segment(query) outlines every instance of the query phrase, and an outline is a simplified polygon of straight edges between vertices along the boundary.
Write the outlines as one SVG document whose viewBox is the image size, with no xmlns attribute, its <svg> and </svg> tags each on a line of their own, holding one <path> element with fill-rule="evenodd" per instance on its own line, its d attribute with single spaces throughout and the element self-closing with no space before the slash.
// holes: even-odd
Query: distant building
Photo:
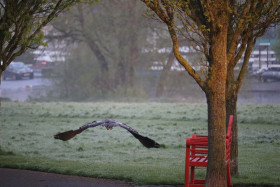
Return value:
<svg viewBox="0 0 280 187">
<path fill-rule="evenodd" d="M 275 52 L 272 49 L 272 45 L 274 45 L 275 41 L 274 39 L 270 39 L 264 40 L 265 39 L 261 39 L 256 42 L 256 43 L 251 54 L 249 61 L 249 65 L 248 69 L 251 70 L 257 70 L 263 68 L 267 68 L 271 66 L 275 66 L 275 65 L 280 67 L 280 61 L 277 61 Z M 185 46 L 179 48 L 180 52 L 181 52 L 182 56 L 190 62 L 193 62 L 192 66 L 196 71 L 200 71 L 203 66 L 200 64 L 204 64 L 200 62 L 202 54 L 198 52 L 198 50 L 194 49 L 196 48 Z M 152 70 L 156 70 L 160 71 L 163 70 L 164 65 L 168 62 L 166 58 L 165 61 L 153 61 L 152 66 L 149 68 Z M 174 58 L 174 62 L 170 69 L 170 70 L 175 71 L 185 71 L 184 67 L 175 59 Z M 171 52 L 173 48 L 164 48 L 160 49 L 156 49 L 158 53 L 167 54 Z M 239 66 L 235 66 L 235 70 L 239 70 L 243 62 L 243 58 L 242 57 L 239 61 Z M 145 51 L 142 52 L 152 52 L 147 50 Z M 193 57 L 194 59 L 188 60 Z"/>
<path fill-rule="evenodd" d="M 255 70 L 263 68 L 267 68 L 272 65 L 277 64 L 279 64 L 280 66 L 280 62 L 277 62 L 276 56 L 274 51 L 273 51 L 271 46 L 275 43 L 275 40 L 259 40 L 256 44 L 251 54 L 249 61 L 249 67 L 251 70 Z"/>
</svg>

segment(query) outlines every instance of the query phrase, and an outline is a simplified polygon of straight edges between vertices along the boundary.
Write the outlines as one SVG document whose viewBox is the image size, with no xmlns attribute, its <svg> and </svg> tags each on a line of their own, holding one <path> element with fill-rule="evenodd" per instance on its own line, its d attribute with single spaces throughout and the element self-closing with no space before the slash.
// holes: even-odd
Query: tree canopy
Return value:
<svg viewBox="0 0 280 187">
<path fill-rule="evenodd" d="M 81 2 L 78 0 L 31 0 L 27 1 L 23 0 L 1 0 L 0 3 L 0 60 L 1 64 L 0 75 L 12 61 L 18 56 L 24 53 L 28 49 L 34 49 L 41 45 L 45 45 L 47 44 L 43 41 L 44 35 L 41 29 L 45 26 L 62 12 L 78 2 Z"/>
<path fill-rule="evenodd" d="M 66 50 L 72 50 L 69 55 L 61 72 L 65 71 L 65 80 L 60 84 L 68 85 L 68 89 L 75 89 L 68 93 L 72 93 L 87 90 L 82 94 L 85 98 L 99 95 L 102 97 L 118 90 L 134 89 L 136 70 L 141 64 L 143 69 L 145 55 L 140 51 L 148 43 L 146 38 L 149 31 L 149 26 L 146 21 L 142 16 L 141 12 L 145 12 L 145 6 L 140 2 L 128 0 L 104 0 L 92 6 L 88 6 L 84 4 L 80 4 L 61 16 L 52 23 L 53 29 L 46 37 L 51 41 L 59 40 L 62 42 L 68 42 L 65 46 Z M 68 91 L 65 89 L 62 91 Z"/>
</svg>

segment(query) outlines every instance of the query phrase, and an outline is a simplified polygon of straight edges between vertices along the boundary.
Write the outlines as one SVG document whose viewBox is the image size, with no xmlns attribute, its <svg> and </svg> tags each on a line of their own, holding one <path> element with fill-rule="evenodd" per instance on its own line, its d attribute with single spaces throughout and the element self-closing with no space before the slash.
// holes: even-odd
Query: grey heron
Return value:
<svg viewBox="0 0 280 187">
<path fill-rule="evenodd" d="M 107 130 L 111 130 L 113 127 L 117 127 L 118 126 L 123 128 L 130 132 L 133 136 L 139 140 L 146 148 L 159 148 L 160 146 L 160 144 L 149 138 L 141 135 L 135 130 L 124 123 L 113 121 L 115 120 L 110 119 L 106 119 L 102 121 L 94 121 L 85 125 L 82 126 L 75 130 L 66 131 L 66 132 L 59 133 L 55 135 L 54 136 L 55 139 L 59 139 L 65 141 L 66 141 L 72 138 L 78 134 L 89 128 L 97 127 L 98 126 L 102 126 L 106 127 Z"/>
</svg>

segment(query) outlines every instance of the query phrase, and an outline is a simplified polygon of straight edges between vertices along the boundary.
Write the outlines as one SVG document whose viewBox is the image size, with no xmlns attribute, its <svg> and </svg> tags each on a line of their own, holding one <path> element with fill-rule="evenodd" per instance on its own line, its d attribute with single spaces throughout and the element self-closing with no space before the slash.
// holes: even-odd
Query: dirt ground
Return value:
<svg viewBox="0 0 280 187">
<path fill-rule="evenodd" d="M 125 181 L 106 179 L 100 179 L 85 177 L 56 174 L 42 172 L 25 170 L 14 169 L 0 168 L 0 187 L 137 187 L 137 186 Z M 158 187 L 160 186 L 156 186 L 150 185 L 152 186 L 140 186 L 143 187 Z M 170 187 L 172 186 L 166 186 L 164 185 L 160 187 Z M 176 187 L 184 187 L 182 185 Z"/>
</svg>

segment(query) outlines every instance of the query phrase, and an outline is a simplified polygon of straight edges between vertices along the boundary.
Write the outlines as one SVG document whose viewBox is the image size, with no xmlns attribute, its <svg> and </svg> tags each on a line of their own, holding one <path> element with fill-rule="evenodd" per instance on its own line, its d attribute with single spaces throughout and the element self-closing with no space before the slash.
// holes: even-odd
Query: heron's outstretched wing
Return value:
<svg viewBox="0 0 280 187">
<path fill-rule="evenodd" d="M 66 141 L 74 137 L 78 134 L 79 134 L 88 128 L 93 127 L 94 127 L 98 126 L 102 124 L 100 121 L 94 121 L 92 122 L 87 124 L 80 127 L 79 129 L 66 131 L 61 133 L 59 133 L 55 135 L 54 136 L 55 139 L 59 139 L 65 141 Z"/>
<path fill-rule="evenodd" d="M 160 146 L 160 144 L 159 144 L 153 140 L 147 137 L 141 135 L 135 130 L 127 125 L 123 123 L 118 123 L 120 127 L 121 127 L 127 130 L 128 131 L 143 144 L 145 147 L 150 148 L 159 148 Z"/>
</svg>

